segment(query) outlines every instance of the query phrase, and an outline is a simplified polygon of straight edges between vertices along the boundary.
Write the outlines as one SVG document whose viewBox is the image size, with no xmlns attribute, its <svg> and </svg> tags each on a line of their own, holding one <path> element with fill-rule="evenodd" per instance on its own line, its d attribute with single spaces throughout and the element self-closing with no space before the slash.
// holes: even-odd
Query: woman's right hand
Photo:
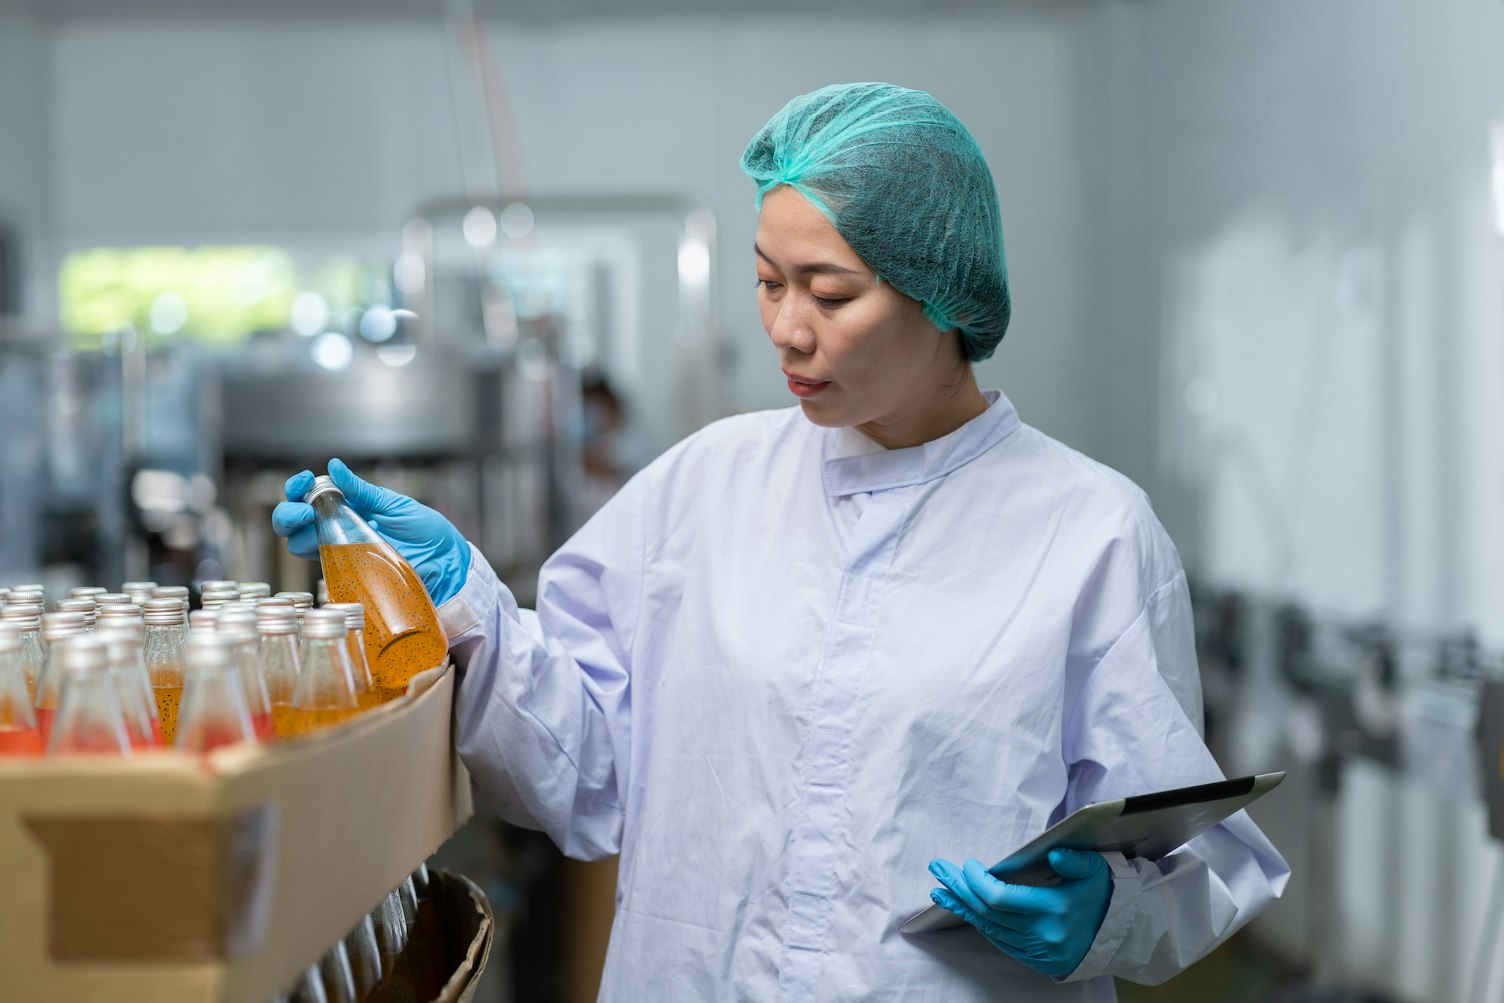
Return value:
<svg viewBox="0 0 1504 1003">
<path fill-rule="evenodd" d="M 469 573 L 470 546 L 463 536 L 441 513 L 407 496 L 367 482 L 357 476 L 339 459 L 330 459 L 328 474 L 344 495 L 347 504 L 373 527 L 415 570 L 436 606 L 459 593 Z M 305 470 L 288 479 L 285 486 L 286 501 L 278 504 L 271 517 L 275 533 L 287 539 L 290 553 L 310 560 L 318 557 L 315 511 L 303 500 L 314 485 L 314 473 Z"/>
</svg>

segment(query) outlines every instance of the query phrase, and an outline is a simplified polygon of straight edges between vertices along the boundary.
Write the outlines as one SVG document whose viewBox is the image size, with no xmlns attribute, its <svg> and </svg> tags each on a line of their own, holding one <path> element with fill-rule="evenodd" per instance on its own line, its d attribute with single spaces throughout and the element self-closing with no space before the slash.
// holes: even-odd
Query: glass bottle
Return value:
<svg viewBox="0 0 1504 1003">
<path fill-rule="evenodd" d="M 46 648 L 46 657 L 38 677 L 34 700 L 34 708 L 44 742 L 50 743 L 50 736 L 55 717 L 60 706 L 64 677 L 62 663 L 66 640 L 85 633 L 83 613 L 63 611 L 42 614 L 42 638 Z"/>
<path fill-rule="evenodd" d="M 344 938 L 358 999 L 368 999 L 382 982 L 383 972 L 380 947 L 377 938 L 372 914 L 366 914 Z"/>
<path fill-rule="evenodd" d="M 216 631 L 232 645 L 245 692 L 246 703 L 258 740 L 271 742 L 275 737 L 272 714 L 272 706 L 259 653 L 260 636 L 255 613 L 249 610 L 235 609 L 224 606 L 217 611 Z"/>
<path fill-rule="evenodd" d="M 174 743 L 179 709 L 184 683 L 185 654 L 184 649 L 184 609 L 179 599 L 166 597 L 148 600 L 144 608 L 145 630 L 144 655 L 156 705 L 164 743 L 170 746 Z"/>
<path fill-rule="evenodd" d="M 354 977 L 345 943 L 341 939 L 325 955 L 320 964 L 323 988 L 328 1003 L 358 1003 L 363 997 L 357 996 Z"/>
<path fill-rule="evenodd" d="M 30 700 L 34 701 L 36 687 L 45 659 L 45 649 L 40 633 L 42 607 L 34 604 L 12 604 L 0 609 L 0 623 L 12 624 L 20 631 L 23 649 L 21 656 Z"/>
<path fill-rule="evenodd" d="M 159 714 L 145 659 L 143 629 L 128 623 L 110 623 L 106 621 L 97 628 L 94 635 L 106 644 L 109 672 L 115 686 L 129 740 L 133 748 L 165 747 L 165 737 L 160 724 Z"/>
<path fill-rule="evenodd" d="M 24 659 L 25 645 L 21 631 L 13 621 L 0 621 L 0 757 L 32 755 L 40 755 L 44 748 L 32 705 L 32 698 L 28 690 Z"/>
<path fill-rule="evenodd" d="M 260 638 L 259 650 L 268 696 L 274 716 L 278 707 L 291 708 L 301 666 L 295 609 L 290 603 L 286 605 L 257 605 L 256 624 Z"/>
<path fill-rule="evenodd" d="M 115 684 L 110 675 L 106 643 L 96 636 L 80 632 L 61 639 L 55 647 L 61 651 L 62 694 L 47 742 L 48 756 L 76 754 L 131 755 L 132 747 L 123 718 Z"/>
<path fill-rule="evenodd" d="M 378 689 L 374 683 L 367 657 L 364 638 L 365 612 L 363 604 L 356 602 L 329 603 L 323 608 L 344 613 L 347 619 L 347 643 L 354 672 L 358 699 L 363 710 L 392 699 L 396 692 Z"/>
<path fill-rule="evenodd" d="M 319 476 L 306 499 L 317 512 L 317 530 L 324 581 L 333 602 L 362 602 L 366 615 L 365 638 L 371 673 L 377 688 L 400 695 L 415 674 L 442 663 L 449 648 L 433 605 L 414 569 L 345 503 L 343 494 L 328 476 Z"/>
<path fill-rule="evenodd" d="M 213 632 L 191 631 L 185 644 L 186 674 L 175 744 L 176 748 L 197 752 L 207 752 L 220 746 L 256 741 L 256 735 L 245 700 L 245 691 L 240 679 L 234 649 L 229 641 Z"/>
<path fill-rule="evenodd" d="M 345 615 L 339 611 L 312 610 L 305 615 L 303 624 L 304 652 L 292 706 L 278 713 L 277 734 L 282 737 L 300 735 L 340 723 L 359 712 L 353 667 L 350 661 L 346 642 L 347 628 Z"/>
</svg>

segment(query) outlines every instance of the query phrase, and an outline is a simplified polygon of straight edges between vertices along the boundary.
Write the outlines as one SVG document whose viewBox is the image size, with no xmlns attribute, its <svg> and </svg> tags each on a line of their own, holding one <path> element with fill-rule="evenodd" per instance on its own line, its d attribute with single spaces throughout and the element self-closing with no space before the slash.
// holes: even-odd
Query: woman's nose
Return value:
<svg viewBox="0 0 1504 1003">
<path fill-rule="evenodd" d="M 806 355 L 814 350 L 814 338 L 813 331 L 793 297 L 786 297 L 784 301 L 777 306 L 777 312 L 769 331 L 770 339 L 779 350 L 790 350 Z"/>
</svg>

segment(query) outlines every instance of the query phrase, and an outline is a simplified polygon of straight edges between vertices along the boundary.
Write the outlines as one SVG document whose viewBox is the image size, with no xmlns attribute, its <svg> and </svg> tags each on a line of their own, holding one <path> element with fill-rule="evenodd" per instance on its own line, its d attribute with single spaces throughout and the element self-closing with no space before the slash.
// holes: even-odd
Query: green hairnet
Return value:
<svg viewBox="0 0 1504 1003">
<path fill-rule="evenodd" d="M 883 83 L 833 85 L 793 99 L 756 134 L 743 155 L 741 167 L 758 185 L 757 207 L 766 193 L 781 184 L 791 185 L 827 217 L 842 237 L 880 278 L 923 305 L 925 315 L 941 332 L 960 328 L 967 357 L 974 362 L 990 357 L 1005 333 L 1011 310 L 998 202 L 991 174 L 979 147 L 961 122 L 930 94 Z"/>
</svg>

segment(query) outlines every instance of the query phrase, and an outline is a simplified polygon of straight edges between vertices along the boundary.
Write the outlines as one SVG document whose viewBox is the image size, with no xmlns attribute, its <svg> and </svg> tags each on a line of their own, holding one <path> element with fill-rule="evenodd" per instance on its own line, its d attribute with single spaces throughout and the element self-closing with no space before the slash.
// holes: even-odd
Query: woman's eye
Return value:
<svg viewBox="0 0 1504 1003">
<path fill-rule="evenodd" d="M 756 287 L 772 291 L 779 288 L 779 283 L 772 280 L 764 279 L 759 277 L 756 281 Z"/>
<path fill-rule="evenodd" d="M 847 298 L 829 298 L 817 296 L 811 297 L 823 308 L 829 309 L 837 307 L 849 301 Z"/>
</svg>

